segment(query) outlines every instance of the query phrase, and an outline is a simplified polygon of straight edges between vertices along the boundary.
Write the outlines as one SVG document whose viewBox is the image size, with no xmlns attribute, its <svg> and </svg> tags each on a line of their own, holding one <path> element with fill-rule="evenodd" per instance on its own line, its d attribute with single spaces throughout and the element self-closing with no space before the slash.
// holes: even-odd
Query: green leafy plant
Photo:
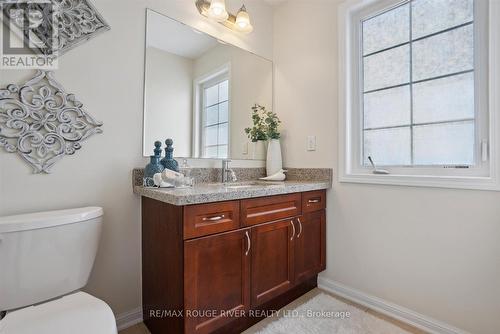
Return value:
<svg viewBox="0 0 500 334">
<path fill-rule="evenodd" d="M 253 127 L 245 128 L 245 132 L 248 136 L 248 137 L 252 142 L 256 142 L 260 140 L 278 139 L 280 138 L 280 134 L 278 130 L 279 125 L 281 122 L 275 112 L 267 111 L 265 107 L 257 104 L 252 107 L 252 117 Z"/>
</svg>

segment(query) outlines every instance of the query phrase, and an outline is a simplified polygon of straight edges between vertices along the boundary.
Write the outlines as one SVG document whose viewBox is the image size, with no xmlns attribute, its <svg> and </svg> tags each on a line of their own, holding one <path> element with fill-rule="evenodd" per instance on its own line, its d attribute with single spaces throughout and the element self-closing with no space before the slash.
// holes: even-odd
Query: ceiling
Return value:
<svg viewBox="0 0 500 334">
<path fill-rule="evenodd" d="M 184 57 L 191 59 L 195 59 L 218 44 L 217 40 L 203 33 L 197 31 L 190 27 L 153 11 L 148 11 L 147 36 L 146 41 L 147 47 L 153 47 Z"/>
</svg>

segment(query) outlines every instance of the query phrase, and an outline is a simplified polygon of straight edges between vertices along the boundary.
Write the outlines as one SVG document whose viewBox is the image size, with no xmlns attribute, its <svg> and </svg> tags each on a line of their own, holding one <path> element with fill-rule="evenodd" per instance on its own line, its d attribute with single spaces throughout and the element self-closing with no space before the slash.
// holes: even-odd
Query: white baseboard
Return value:
<svg viewBox="0 0 500 334">
<path fill-rule="evenodd" d="M 125 312 L 116 316 L 116 319 L 118 331 L 128 328 L 143 321 L 142 308 L 143 307 L 139 307 L 130 311 L 126 312 Z"/>
<path fill-rule="evenodd" d="M 423 330 L 431 334 L 470 334 L 470 333 L 429 317 L 371 295 L 366 294 L 358 290 L 354 289 L 332 280 L 327 279 L 323 277 L 318 277 L 318 286 L 319 288 L 337 295 L 393 318 Z"/>
</svg>

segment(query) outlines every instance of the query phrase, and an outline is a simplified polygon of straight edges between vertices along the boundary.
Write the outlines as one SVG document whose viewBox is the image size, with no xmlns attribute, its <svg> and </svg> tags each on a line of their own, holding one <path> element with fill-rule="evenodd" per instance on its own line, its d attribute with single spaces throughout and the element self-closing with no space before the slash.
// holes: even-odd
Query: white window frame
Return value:
<svg viewBox="0 0 500 334">
<path fill-rule="evenodd" d="M 196 78 L 193 82 L 193 130 L 193 152 L 195 152 L 195 157 L 199 158 L 203 158 L 204 141 L 203 125 L 205 121 L 205 115 L 204 110 L 205 110 L 203 94 L 204 94 L 204 88 L 218 82 L 228 80 L 228 140 L 227 147 L 228 145 L 228 157 L 230 152 L 231 138 L 230 128 L 231 120 L 231 63 L 227 63 L 200 77 Z M 210 158 L 213 159 L 221 159 L 219 158 Z"/>
<path fill-rule="evenodd" d="M 407 1 L 395 0 L 348 0 L 340 5 L 338 14 L 339 76 L 339 182 L 346 182 L 399 185 L 493 190 L 500 190 L 498 159 L 500 155 L 499 135 L 500 127 L 500 118 L 495 114 L 499 111 L 500 101 L 500 65 L 498 61 L 500 53 L 500 2 L 493 0 L 475 0 L 475 11 L 489 13 L 488 23 L 475 17 L 475 47 L 478 56 L 475 60 L 475 80 L 479 85 L 475 91 L 487 92 L 478 108 L 482 112 L 476 112 L 476 132 L 481 140 L 487 139 L 487 161 L 482 163 L 482 157 L 476 155 L 477 166 L 472 168 L 414 167 L 382 167 L 391 173 L 386 175 L 373 174 L 373 168 L 362 165 L 362 118 L 360 110 L 361 88 L 361 47 L 360 28 L 362 20 L 379 12 L 383 12 Z M 478 143 L 475 152 L 480 152 L 482 144 Z M 477 50 L 488 50 L 482 54 Z"/>
</svg>

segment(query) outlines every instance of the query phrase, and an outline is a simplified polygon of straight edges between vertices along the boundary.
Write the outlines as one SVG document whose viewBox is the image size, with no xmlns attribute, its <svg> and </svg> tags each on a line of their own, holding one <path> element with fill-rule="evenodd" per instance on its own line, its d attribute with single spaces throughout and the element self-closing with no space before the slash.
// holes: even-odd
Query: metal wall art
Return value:
<svg viewBox="0 0 500 334">
<path fill-rule="evenodd" d="M 31 2 L 19 1 L 6 2 L 3 6 L 4 13 L 11 20 L 22 30 L 25 37 L 25 41 L 29 40 L 31 44 L 34 41 L 33 34 L 36 38 L 37 42 L 35 43 L 40 53 L 47 56 L 59 56 L 78 45 L 88 40 L 101 32 L 108 31 L 110 27 L 89 0 L 51 0 L 49 1 L 35 1 Z"/>
<path fill-rule="evenodd" d="M 21 86 L 14 84 L 8 85 L 6 89 L 0 89 L 0 144 L 7 152 L 17 153 L 34 168 L 34 173 L 49 173 L 52 166 L 66 155 L 71 155 L 81 148 L 81 142 L 93 135 L 101 132 L 102 123 L 96 120 L 84 110 L 82 105 L 73 94 L 66 93 L 64 89 L 54 78 L 52 72 L 38 70 L 35 77 Z"/>
</svg>

